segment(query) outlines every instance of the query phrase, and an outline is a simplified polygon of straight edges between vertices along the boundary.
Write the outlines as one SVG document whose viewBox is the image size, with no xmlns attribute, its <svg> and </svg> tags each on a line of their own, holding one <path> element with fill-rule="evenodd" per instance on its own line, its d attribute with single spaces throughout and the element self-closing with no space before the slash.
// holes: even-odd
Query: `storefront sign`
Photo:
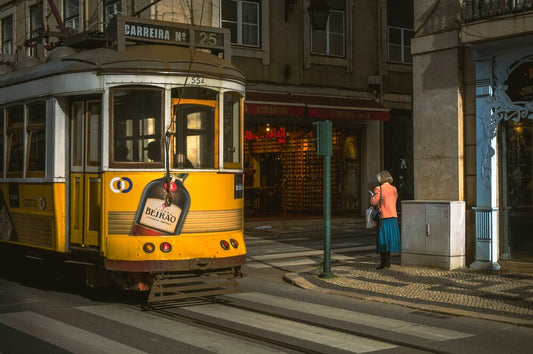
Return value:
<svg viewBox="0 0 533 354">
<path fill-rule="evenodd" d="M 245 130 L 245 135 L 244 133 L 245 140 L 250 141 L 265 139 L 277 139 L 278 144 L 279 143 L 286 143 L 286 129 L 282 127 L 278 128 L 271 128 L 270 131 L 269 131 L 264 134 L 260 136 L 254 134 L 249 130 Z"/>
<path fill-rule="evenodd" d="M 298 117 L 304 117 L 305 113 L 305 107 L 303 106 L 283 105 L 267 104 L 245 103 L 245 115 L 277 116 Z"/>
</svg>

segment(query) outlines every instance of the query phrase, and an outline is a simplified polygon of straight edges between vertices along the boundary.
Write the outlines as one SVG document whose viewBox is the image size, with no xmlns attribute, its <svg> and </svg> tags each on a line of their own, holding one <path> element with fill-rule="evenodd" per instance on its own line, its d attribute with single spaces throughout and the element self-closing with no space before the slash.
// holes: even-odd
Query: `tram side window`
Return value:
<svg viewBox="0 0 533 354">
<path fill-rule="evenodd" d="M 27 123 L 28 155 L 27 160 L 27 169 L 29 172 L 43 172 L 40 175 L 44 175 L 46 154 L 46 103 L 43 101 L 30 104 L 27 107 L 28 116 Z M 33 177 L 37 177 L 38 175 L 32 175 Z"/>
<path fill-rule="evenodd" d="M 129 89 L 116 89 L 112 91 L 113 110 L 112 131 L 112 142 L 111 161 L 115 163 L 127 163 L 131 162 L 142 163 L 156 163 L 161 164 L 162 132 L 163 119 L 162 115 L 163 91 L 158 89 Z"/>
<path fill-rule="evenodd" d="M 6 127 L 6 133 L 8 146 L 7 155 L 7 177 L 22 177 L 24 161 L 24 107 L 21 105 L 17 105 L 6 108 L 6 115 L 7 122 Z"/>
<path fill-rule="evenodd" d="M 240 118 L 241 114 L 241 97 L 234 93 L 225 93 L 224 96 L 224 168 L 240 168 L 241 156 L 241 122 Z"/>
<path fill-rule="evenodd" d="M 173 167 L 178 168 L 215 168 L 215 111 L 214 107 L 201 105 L 185 104 L 181 104 L 176 106 L 174 114 L 175 122 L 175 134 Z"/>
</svg>

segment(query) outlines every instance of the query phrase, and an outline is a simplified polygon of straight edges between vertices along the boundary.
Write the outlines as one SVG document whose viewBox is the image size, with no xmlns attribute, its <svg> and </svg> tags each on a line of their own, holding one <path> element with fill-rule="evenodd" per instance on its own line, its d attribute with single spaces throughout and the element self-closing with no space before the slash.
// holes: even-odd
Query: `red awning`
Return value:
<svg viewBox="0 0 533 354">
<path fill-rule="evenodd" d="M 390 116 L 389 109 L 377 102 L 369 99 L 359 98 L 331 97 L 318 96 L 294 94 L 284 94 L 247 91 L 245 103 L 245 115 L 264 116 L 280 116 L 300 118 L 321 119 L 326 119 L 334 121 L 365 120 L 371 120 L 390 121 Z"/>
</svg>

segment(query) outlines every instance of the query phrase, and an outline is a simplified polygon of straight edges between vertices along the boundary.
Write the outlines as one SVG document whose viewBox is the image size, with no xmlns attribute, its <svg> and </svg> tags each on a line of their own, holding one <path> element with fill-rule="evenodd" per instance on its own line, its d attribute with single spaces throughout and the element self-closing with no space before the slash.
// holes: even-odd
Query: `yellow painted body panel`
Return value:
<svg viewBox="0 0 533 354">
<path fill-rule="evenodd" d="M 0 201 L 0 211 L 3 227 L 0 231 L 0 240 L 59 252 L 65 252 L 65 183 L 57 183 L 32 184 L 28 183 L 1 183 L 0 188 L 3 197 Z"/>
<path fill-rule="evenodd" d="M 102 182 L 105 207 L 103 221 L 103 230 L 107 230 L 103 250 L 106 258 L 112 260 L 136 261 L 155 260 L 179 260 L 199 258 L 219 258 L 247 254 L 243 236 L 243 198 L 234 198 L 235 188 L 235 175 L 210 172 L 201 172 L 189 173 L 184 180 L 183 184 L 190 196 L 190 206 L 181 233 L 177 235 L 149 236 L 129 236 L 146 184 L 147 185 L 152 181 L 164 177 L 164 173 L 128 172 L 108 172 L 103 175 Z M 239 247 L 235 249 L 223 250 L 220 244 L 221 239 L 229 242 L 232 238 L 239 242 Z M 163 240 L 172 244 L 172 251 L 168 253 L 161 252 L 158 247 Z M 142 247 L 147 241 L 156 245 L 156 251 L 149 253 L 143 252 Z"/>
<path fill-rule="evenodd" d="M 99 174 L 91 173 L 72 173 L 70 179 L 71 192 L 70 195 L 71 199 L 70 204 L 70 240 L 71 244 L 83 246 L 100 246 L 101 238 L 102 192 L 101 179 Z"/>
<path fill-rule="evenodd" d="M 106 258 L 113 260 L 146 261 L 152 260 L 180 260 L 200 258 L 219 258 L 236 256 L 247 254 L 242 232 L 226 232 L 217 234 L 195 235 L 165 236 L 119 236 L 109 237 L 107 241 L 108 254 Z M 222 249 L 219 242 L 222 240 L 230 241 L 230 239 L 236 240 L 240 246 L 235 250 L 232 246 L 227 250 Z M 166 254 L 159 249 L 160 242 L 169 242 L 172 246 L 172 250 Z M 143 244 L 150 242 L 155 245 L 155 251 L 152 253 L 147 253 L 143 251 Z"/>
</svg>

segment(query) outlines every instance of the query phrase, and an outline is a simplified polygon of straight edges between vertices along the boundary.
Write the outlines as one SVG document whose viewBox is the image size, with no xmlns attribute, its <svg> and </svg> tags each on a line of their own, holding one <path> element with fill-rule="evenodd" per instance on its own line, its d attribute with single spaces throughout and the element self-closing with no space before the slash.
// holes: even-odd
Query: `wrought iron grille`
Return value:
<svg viewBox="0 0 533 354">
<path fill-rule="evenodd" d="M 469 22 L 501 15 L 511 13 L 527 11 L 533 11 L 533 0 L 465 0 L 463 3 L 463 13 L 465 22 Z"/>
</svg>

